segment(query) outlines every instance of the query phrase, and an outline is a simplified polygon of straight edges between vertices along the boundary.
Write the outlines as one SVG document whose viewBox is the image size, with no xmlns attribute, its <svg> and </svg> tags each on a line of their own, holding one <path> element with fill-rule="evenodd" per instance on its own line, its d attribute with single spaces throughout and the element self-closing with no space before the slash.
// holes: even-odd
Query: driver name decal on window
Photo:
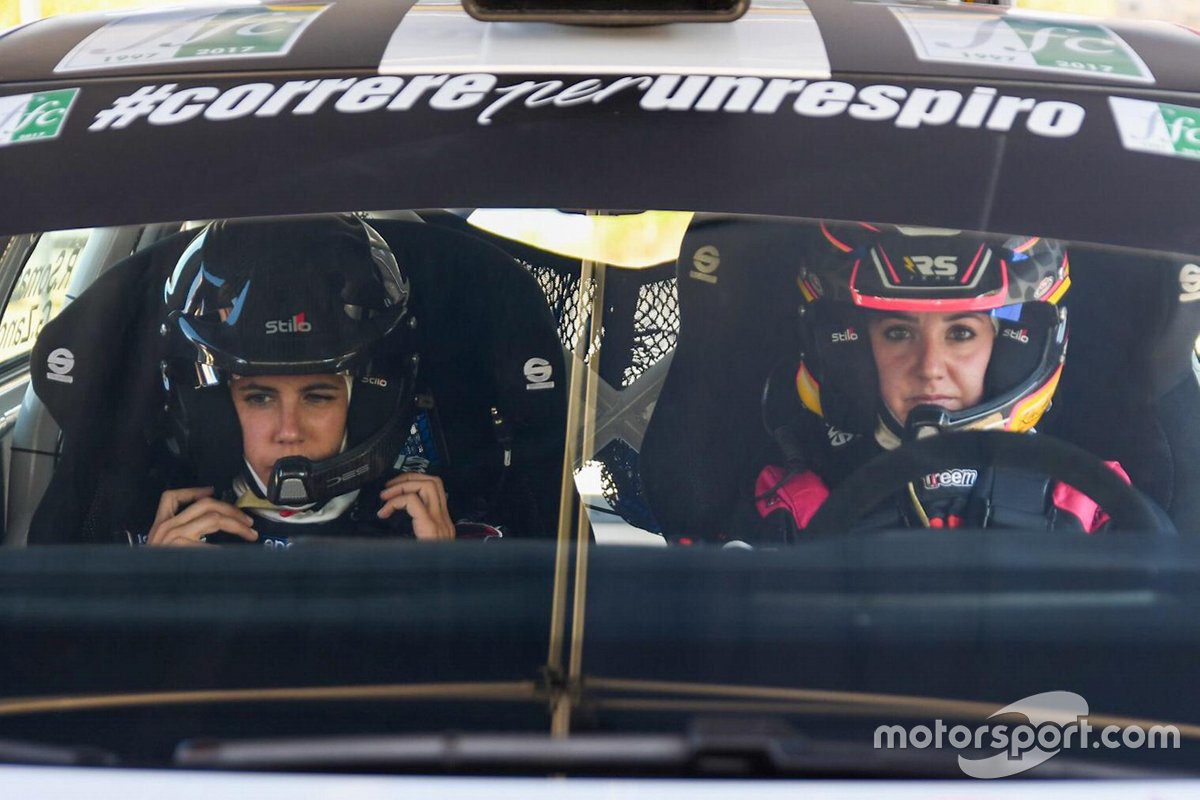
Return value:
<svg viewBox="0 0 1200 800">
<path fill-rule="evenodd" d="M 918 58 L 923 61 L 986 66 L 1099 77 L 1151 84 L 1155 78 L 1137 53 L 1116 33 L 1103 25 L 1078 23 L 1066 24 L 1008 14 L 1003 16 L 983 15 L 972 17 L 929 9 L 893 8 L 892 12 L 903 26 Z"/>
<path fill-rule="evenodd" d="M 57 138 L 79 91 L 77 88 L 70 88 L 0 98 L 0 147 L 26 142 Z"/>
<path fill-rule="evenodd" d="M 1087 112 L 1076 103 L 1003 94 L 993 87 L 981 86 L 968 90 L 875 84 L 861 86 L 842 81 L 696 75 L 629 76 L 612 79 L 587 78 L 569 84 L 563 80 L 527 81 L 502 86 L 496 74 L 458 74 L 296 80 L 280 83 L 258 82 L 223 88 L 214 86 L 146 85 L 117 99 L 96 114 L 88 130 L 123 129 L 142 119 L 155 126 L 169 126 L 200 119 L 212 122 L 284 116 L 308 117 L 326 109 L 345 114 L 410 111 L 421 106 L 440 112 L 476 111 L 478 125 L 490 125 L 502 113 L 553 113 L 556 108 L 605 103 L 614 97 L 640 93 L 637 106 L 648 112 L 714 112 L 761 115 L 792 112 L 807 119 L 851 118 L 866 123 L 889 123 L 903 130 L 953 126 L 958 129 L 1003 132 L 1021 130 L 1044 138 L 1071 138 L 1081 130 Z"/>
<path fill-rule="evenodd" d="M 330 5 L 326 4 L 272 5 L 220 9 L 169 10 L 126 16 L 109 23 L 82 41 L 65 56 L 54 70 L 59 73 L 139 65 L 252 57 L 277 57 L 287 55 L 302 33 Z"/>
<path fill-rule="evenodd" d="M 84 247 L 91 233 L 90 229 L 46 232 L 42 235 L 17 278 L 0 319 L 0 364 L 22 356 L 30 351 L 38 334 L 46 323 L 60 312 L 67 301 L 67 288 Z M 50 379 L 66 383 L 75 360 L 71 353 L 62 349 L 52 352 L 48 365 Z"/>
</svg>

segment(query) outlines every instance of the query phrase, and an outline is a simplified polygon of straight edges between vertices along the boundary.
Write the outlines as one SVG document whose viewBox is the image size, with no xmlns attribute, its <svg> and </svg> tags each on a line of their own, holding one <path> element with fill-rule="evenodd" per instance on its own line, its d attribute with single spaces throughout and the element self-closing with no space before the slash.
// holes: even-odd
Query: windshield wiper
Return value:
<svg viewBox="0 0 1200 800">
<path fill-rule="evenodd" d="M 0 763 L 45 766 L 115 766 L 119 764 L 119 758 L 113 753 L 93 746 L 67 746 L 6 739 L 0 739 Z"/>
<path fill-rule="evenodd" d="M 947 751 L 877 749 L 869 745 L 833 740 L 815 740 L 773 724 L 754 730 L 723 724 L 694 724 L 686 734 L 574 734 L 565 738 L 526 733 L 341 736 L 230 741 L 198 740 L 181 742 L 175 753 L 175 764 L 180 767 L 244 770 L 466 774 L 480 773 L 650 776 L 928 778 L 963 779 L 954 754 Z M 1034 778 L 1146 777 L 1162 773 L 1057 758 L 1033 771 Z"/>
</svg>

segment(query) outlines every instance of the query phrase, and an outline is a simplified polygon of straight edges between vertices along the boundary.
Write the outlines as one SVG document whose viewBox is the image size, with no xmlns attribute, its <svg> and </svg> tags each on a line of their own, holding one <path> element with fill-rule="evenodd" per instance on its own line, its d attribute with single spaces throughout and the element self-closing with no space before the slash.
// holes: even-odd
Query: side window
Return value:
<svg viewBox="0 0 1200 800">
<path fill-rule="evenodd" d="M 48 231 L 40 236 L 17 276 L 0 319 L 0 368 L 27 357 L 42 327 L 60 312 L 66 300 L 66 292 L 72 274 L 92 229 Z"/>
</svg>

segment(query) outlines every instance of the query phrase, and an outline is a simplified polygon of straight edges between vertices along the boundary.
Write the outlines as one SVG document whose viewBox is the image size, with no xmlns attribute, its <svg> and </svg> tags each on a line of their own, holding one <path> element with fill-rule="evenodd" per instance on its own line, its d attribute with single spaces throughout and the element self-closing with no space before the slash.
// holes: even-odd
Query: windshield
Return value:
<svg viewBox="0 0 1200 800">
<path fill-rule="evenodd" d="M 1081 688 L 1027 703 L 1106 699 L 1096 718 L 1186 724 L 1175 709 L 1109 684 L 1081 656 L 1097 646 L 1146 655 L 1187 646 L 1166 609 L 1193 557 L 1184 545 L 1196 526 L 1187 458 L 1196 389 L 1190 257 L 1035 236 L 856 221 L 680 212 L 420 209 L 347 215 L 90 229 L 30 236 L 8 315 L 48 312 L 28 324 L 35 404 L 25 406 L 13 440 L 12 477 L 44 492 L 12 493 L 8 543 L 105 545 L 48 560 L 36 546 L 11 567 L 43 603 L 62 595 L 54 574 L 74 574 L 80 596 L 59 617 L 74 642 L 108 642 L 118 619 L 135 650 L 168 636 L 171 661 L 195 662 L 183 673 L 103 660 L 88 677 L 36 679 L 28 665 L 59 657 L 65 636 L 33 623 L 15 660 L 26 685 L 2 711 L 43 741 L 69 715 L 115 721 L 150 703 L 155 723 L 116 753 L 138 764 L 167 758 L 196 714 L 223 739 L 245 707 L 272 710 L 258 735 L 396 732 L 390 704 L 420 707 L 422 734 L 455 727 L 569 733 L 691 730 L 701 719 L 760 717 L 865 746 L 876 725 L 986 719 L 991 698 L 1039 684 Z M 359 372 L 312 366 L 274 378 L 288 352 L 316 353 L 311 343 L 275 345 L 270 336 L 302 337 L 327 323 L 317 295 L 294 280 L 328 281 L 297 252 L 278 268 L 292 288 L 214 246 L 260 247 L 249 234 L 265 223 L 317 249 L 326 219 L 390 252 L 399 283 L 370 290 L 415 319 L 409 341 L 389 322 L 402 365 Z M 375 425 L 405 419 L 398 452 L 376 479 L 305 502 L 270 495 L 281 475 L 312 489 L 323 472 L 314 434 L 259 421 L 293 404 L 298 419 L 365 398 L 385 406 Z M 435 503 L 394 505 L 391 524 L 364 524 L 364 508 L 389 507 L 390 479 L 437 480 Z M 344 460 L 377 432 L 365 415 L 328 446 Z M 272 360 L 259 368 L 240 315 L 251 315 Z M 387 379 L 404 383 L 412 405 L 365 391 Z M 111 586 L 97 563 L 113 564 L 136 588 Z M 268 424 L 265 462 L 255 462 L 254 432 Z M 214 561 L 184 551 L 159 545 L 199 544 Z M 672 546 L 670 560 L 633 545 Z M 428 524 L 442 502 L 449 529 Z M 114 315 L 130 321 L 117 329 L 93 324 Z M 276 454 L 303 457 L 282 473 Z M 164 540 L 163 519 L 185 520 Z"/>
<path fill-rule="evenodd" d="M 928 3 L 772 0 L 732 24 L 617 29 L 475 22 L 453 3 L 224 7 L 46 21 L 0 36 L 0 298 L 0 432 L 5 509 L 0 565 L 0 761 L 323 771 L 965 778 L 1188 775 L 1200 723 L 1190 681 L 1197 642 L 1200 511 L 1200 244 L 1195 225 L 1195 31 Z"/>
</svg>

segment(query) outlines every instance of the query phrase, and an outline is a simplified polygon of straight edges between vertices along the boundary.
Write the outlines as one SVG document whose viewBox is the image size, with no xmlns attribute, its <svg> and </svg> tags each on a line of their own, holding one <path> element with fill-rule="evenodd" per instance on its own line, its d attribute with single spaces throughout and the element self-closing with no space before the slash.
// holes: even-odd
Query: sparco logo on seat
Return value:
<svg viewBox="0 0 1200 800">
<path fill-rule="evenodd" d="M 552 379 L 553 369 L 549 361 L 542 358 L 535 357 L 527 360 L 524 365 L 523 370 L 527 382 L 526 390 L 541 390 L 554 388 L 555 384 Z"/>
<path fill-rule="evenodd" d="M 718 249 L 711 245 L 706 245 L 697 249 L 693 255 L 693 270 L 689 272 L 689 277 L 698 280 L 713 284 L 717 283 L 718 279 L 715 273 L 720 267 L 720 254 Z"/>
<path fill-rule="evenodd" d="M 70 373 L 74 367 L 75 361 L 74 355 L 68 348 L 57 348 L 47 356 L 47 368 L 46 379 L 62 383 L 73 383 L 74 378 Z"/>
</svg>

